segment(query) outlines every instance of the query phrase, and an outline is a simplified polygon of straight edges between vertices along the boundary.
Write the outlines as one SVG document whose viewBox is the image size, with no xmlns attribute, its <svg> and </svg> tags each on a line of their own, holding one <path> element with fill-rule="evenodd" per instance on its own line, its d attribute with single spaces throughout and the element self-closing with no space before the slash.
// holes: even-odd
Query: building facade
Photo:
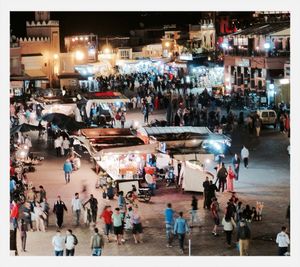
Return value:
<svg viewBox="0 0 300 267">
<path fill-rule="evenodd" d="M 243 94 L 251 92 L 259 93 L 263 93 L 267 95 L 273 94 L 273 80 L 279 78 L 284 78 L 285 63 L 289 60 L 290 48 L 290 41 L 289 22 L 280 22 L 278 23 L 269 23 L 256 25 L 245 30 L 234 33 L 225 37 L 221 45 L 224 53 L 224 74 L 225 86 L 228 93 L 237 92 Z M 271 97 L 268 97 L 268 102 L 272 102 Z"/>
</svg>

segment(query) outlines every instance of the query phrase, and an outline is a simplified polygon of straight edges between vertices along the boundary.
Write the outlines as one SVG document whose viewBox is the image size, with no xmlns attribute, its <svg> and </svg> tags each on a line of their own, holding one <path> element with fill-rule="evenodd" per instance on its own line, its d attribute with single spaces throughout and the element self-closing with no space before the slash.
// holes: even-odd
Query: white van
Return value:
<svg viewBox="0 0 300 267">
<path fill-rule="evenodd" d="M 277 115 L 275 111 L 273 110 L 257 110 L 257 114 L 258 114 L 262 122 L 262 125 L 273 125 L 275 129 L 277 125 Z"/>
</svg>

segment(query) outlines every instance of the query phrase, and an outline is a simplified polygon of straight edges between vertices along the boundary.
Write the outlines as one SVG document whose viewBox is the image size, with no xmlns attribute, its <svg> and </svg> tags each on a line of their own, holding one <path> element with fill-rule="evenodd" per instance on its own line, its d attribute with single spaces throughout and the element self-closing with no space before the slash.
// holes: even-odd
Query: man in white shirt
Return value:
<svg viewBox="0 0 300 267">
<path fill-rule="evenodd" d="M 241 156 L 243 160 L 245 168 L 248 168 L 248 161 L 249 155 L 249 151 L 244 145 L 243 148 L 241 151 Z"/>
<path fill-rule="evenodd" d="M 66 252 L 66 256 L 74 256 L 75 252 L 75 246 L 76 246 L 78 242 L 77 237 L 73 234 L 71 229 L 68 229 L 66 232 L 65 242 Z"/>
<path fill-rule="evenodd" d="M 64 246 L 64 238 L 61 234 L 60 230 L 58 230 L 57 229 L 56 234 L 52 239 L 52 244 L 54 248 L 55 256 L 63 256 Z"/>
<path fill-rule="evenodd" d="M 76 219 L 76 226 L 79 226 L 80 217 L 82 205 L 81 200 L 79 198 L 79 193 L 75 193 L 75 197 L 72 200 L 72 209 L 75 215 Z"/>
<path fill-rule="evenodd" d="M 287 232 L 287 228 L 284 226 L 282 226 L 281 231 L 281 232 L 277 234 L 276 241 L 276 242 L 278 245 L 278 255 L 281 256 L 285 256 L 285 252 L 286 254 L 288 250 L 288 247 L 290 243 L 289 237 L 286 232 Z"/>
<path fill-rule="evenodd" d="M 54 146 L 56 150 L 56 154 L 58 158 L 59 157 L 61 156 L 61 152 L 62 142 L 60 138 L 61 137 L 57 137 L 54 141 Z"/>
<path fill-rule="evenodd" d="M 70 146 L 70 142 L 67 138 L 66 136 L 63 141 L 62 146 L 64 150 L 64 154 L 67 155 L 68 155 Z"/>
</svg>

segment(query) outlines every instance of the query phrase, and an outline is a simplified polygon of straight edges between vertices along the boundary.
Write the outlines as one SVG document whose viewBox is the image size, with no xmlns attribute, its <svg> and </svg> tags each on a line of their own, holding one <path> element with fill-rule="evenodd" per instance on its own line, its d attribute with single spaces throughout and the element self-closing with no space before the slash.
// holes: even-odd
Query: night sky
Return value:
<svg viewBox="0 0 300 267">
<path fill-rule="evenodd" d="M 139 29 L 141 22 L 145 28 L 159 26 L 166 24 L 176 24 L 179 26 L 184 26 L 190 24 L 197 24 L 203 16 L 203 12 L 51 12 L 50 16 L 52 20 L 60 20 L 60 31 L 62 39 L 66 35 L 95 33 L 100 36 L 117 35 L 128 36 L 130 31 L 130 30 Z M 12 33 L 18 37 L 26 37 L 26 21 L 30 21 L 34 20 L 34 12 L 11 12 L 11 17 L 10 21 L 11 25 Z M 237 16 L 249 15 L 249 12 L 236 12 Z M 234 12 L 230 12 L 232 15 Z"/>
</svg>

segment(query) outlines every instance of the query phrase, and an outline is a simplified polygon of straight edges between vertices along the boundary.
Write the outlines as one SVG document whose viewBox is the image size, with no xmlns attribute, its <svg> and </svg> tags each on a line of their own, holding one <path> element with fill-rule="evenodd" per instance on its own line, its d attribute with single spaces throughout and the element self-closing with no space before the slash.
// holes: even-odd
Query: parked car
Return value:
<svg viewBox="0 0 300 267">
<path fill-rule="evenodd" d="M 262 125 L 273 125 L 275 129 L 277 125 L 277 115 L 275 111 L 273 110 L 257 110 L 257 114 L 258 114 L 262 122 Z"/>
</svg>

